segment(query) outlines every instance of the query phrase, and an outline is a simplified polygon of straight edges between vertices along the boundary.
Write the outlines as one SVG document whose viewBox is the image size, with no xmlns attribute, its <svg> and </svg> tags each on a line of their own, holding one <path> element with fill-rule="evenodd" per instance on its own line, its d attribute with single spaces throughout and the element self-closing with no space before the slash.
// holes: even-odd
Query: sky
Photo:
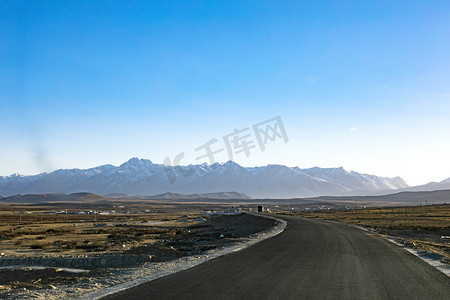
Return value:
<svg viewBox="0 0 450 300">
<path fill-rule="evenodd" d="M 208 162 L 205 145 L 210 141 L 212 151 L 223 149 L 214 156 L 214 161 L 223 162 L 231 159 L 244 166 L 282 164 L 293 167 L 343 167 L 348 170 L 388 177 L 400 176 L 413 185 L 450 178 L 450 1 L 114 1 L 0 1 L 0 175 L 35 174 L 62 168 L 87 168 L 105 164 L 119 165 L 132 157 L 146 158 L 156 163 L 170 162 L 184 165 Z M 262 151 L 253 126 L 277 117 L 282 123 L 263 127 L 264 134 L 284 126 L 285 134 L 269 136 Z M 225 136 L 229 137 L 233 148 L 228 152 Z M 237 149 L 245 143 L 254 147 Z M 184 154 L 181 160 L 174 157 Z"/>
</svg>

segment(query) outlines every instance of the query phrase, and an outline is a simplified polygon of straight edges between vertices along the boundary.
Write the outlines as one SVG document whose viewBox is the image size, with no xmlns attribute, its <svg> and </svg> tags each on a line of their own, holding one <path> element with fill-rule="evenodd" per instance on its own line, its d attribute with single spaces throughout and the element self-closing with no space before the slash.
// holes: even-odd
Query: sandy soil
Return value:
<svg viewBox="0 0 450 300">
<path fill-rule="evenodd" d="M 25 268 L 17 270 L 0 270 L 0 298 L 5 299 L 68 299 L 85 297 L 89 299 L 103 296 L 107 294 L 187 268 L 230 252 L 235 251 L 278 233 L 284 228 L 285 224 L 269 219 L 246 214 L 238 215 L 211 215 L 201 224 L 195 224 L 186 231 L 187 235 L 174 236 L 150 245 L 133 247 L 122 254 L 150 254 L 154 259 L 150 262 L 138 267 L 115 269 L 99 269 L 88 272 L 74 273 L 54 268 L 48 268 L 40 270 Z"/>
</svg>

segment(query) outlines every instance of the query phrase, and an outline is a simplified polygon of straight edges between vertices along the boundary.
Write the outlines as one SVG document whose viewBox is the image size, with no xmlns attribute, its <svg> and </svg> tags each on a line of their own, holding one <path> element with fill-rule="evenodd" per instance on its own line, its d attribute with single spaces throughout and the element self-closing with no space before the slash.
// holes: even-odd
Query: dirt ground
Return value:
<svg viewBox="0 0 450 300">
<path fill-rule="evenodd" d="M 247 214 L 227 215 L 217 215 L 213 214 L 205 215 L 192 213 L 188 215 L 175 215 L 165 214 L 151 220 L 144 216 L 134 216 L 130 219 L 123 220 L 118 217 L 116 226 L 109 225 L 98 228 L 93 227 L 94 223 L 77 227 L 71 232 L 65 228 L 71 227 L 66 221 L 56 226 L 50 226 L 51 222 L 39 224 L 17 225 L 23 227 L 16 232 L 15 240 L 33 239 L 33 241 L 24 242 L 20 244 L 22 252 L 18 248 L 14 252 L 29 256 L 33 255 L 52 255 L 56 252 L 58 244 L 48 245 L 51 240 L 75 241 L 74 237 L 66 239 L 65 235 L 76 235 L 77 231 L 81 237 L 86 233 L 86 226 L 91 226 L 89 239 L 93 245 L 102 245 L 101 241 L 108 243 L 112 242 L 120 244 L 127 242 L 128 247 L 110 247 L 107 252 L 103 247 L 85 249 L 85 248 L 62 249 L 59 253 L 79 255 L 83 253 L 92 253 L 105 255 L 105 253 L 138 254 L 145 254 L 151 256 L 151 260 L 155 262 L 167 261 L 181 257 L 195 255 L 230 243 L 239 238 L 245 237 L 270 228 L 275 224 L 274 220 Z M 39 270 L 28 268 L 0 270 L 0 298 L 18 289 L 49 289 L 56 288 L 52 285 L 59 282 L 80 280 L 92 277 L 97 277 L 108 273 L 109 269 L 98 269 L 88 272 L 74 273 L 55 268 L 48 268 Z M 48 246 L 33 250 L 29 245 L 40 242 Z M 49 226 L 56 229 L 50 232 L 42 233 L 43 226 Z M 16 244 L 6 240 L 1 240 L 1 246 Z M 2 234 L 9 231 L 4 225 Z M 78 240 L 82 242 L 88 238 L 84 236 Z M 35 228 L 33 234 L 29 234 L 30 228 Z M 28 234 L 19 235 L 20 231 Z M 46 237 L 39 239 L 40 235 Z"/>
</svg>

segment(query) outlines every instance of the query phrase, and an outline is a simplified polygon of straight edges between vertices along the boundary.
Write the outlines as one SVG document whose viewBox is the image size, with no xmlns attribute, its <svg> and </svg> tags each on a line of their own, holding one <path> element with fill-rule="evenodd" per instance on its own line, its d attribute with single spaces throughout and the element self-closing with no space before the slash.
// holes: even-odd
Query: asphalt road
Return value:
<svg viewBox="0 0 450 300">
<path fill-rule="evenodd" d="M 355 228 L 343 224 L 291 217 L 282 217 L 289 222 L 289 226 L 282 234 L 235 253 L 216 259 L 195 267 L 133 288 L 108 297 L 106 299 L 218 299 L 380 299 L 450 299 L 450 278 L 440 272 L 418 258 L 391 243 Z"/>
</svg>

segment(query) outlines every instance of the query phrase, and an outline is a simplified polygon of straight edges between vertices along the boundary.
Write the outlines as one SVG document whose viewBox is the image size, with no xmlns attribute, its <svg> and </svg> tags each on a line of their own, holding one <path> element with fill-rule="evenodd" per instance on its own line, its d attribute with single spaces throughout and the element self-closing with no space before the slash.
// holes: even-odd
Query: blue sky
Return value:
<svg viewBox="0 0 450 300">
<path fill-rule="evenodd" d="M 1 1 L 0 7 L 0 175 L 31 174 L 62 168 L 85 168 L 108 163 L 119 164 L 135 156 L 162 163 L 166 157 L 174 158 L 179 152 L 186 152 L 181 164 L 201 163 L 194 149 L 215 138 L 220 142 L 225 135 L 277 116 L 282 118 L 289 140 L 288 144 L 280 140 L 269 144 L 263 153 L 255 147 L 249 156 L 235 154 L 234 160 L 245 166 L 276 164 L 305 167 L 337 167 L 384 176 L 401 176 L 413 185 L 450 178 L 450 17 L 450 3 L 446 1 L 92 1 Z M 216 161 L 227 161 L 227 156 L 223 155 Z"/>
</svg>

